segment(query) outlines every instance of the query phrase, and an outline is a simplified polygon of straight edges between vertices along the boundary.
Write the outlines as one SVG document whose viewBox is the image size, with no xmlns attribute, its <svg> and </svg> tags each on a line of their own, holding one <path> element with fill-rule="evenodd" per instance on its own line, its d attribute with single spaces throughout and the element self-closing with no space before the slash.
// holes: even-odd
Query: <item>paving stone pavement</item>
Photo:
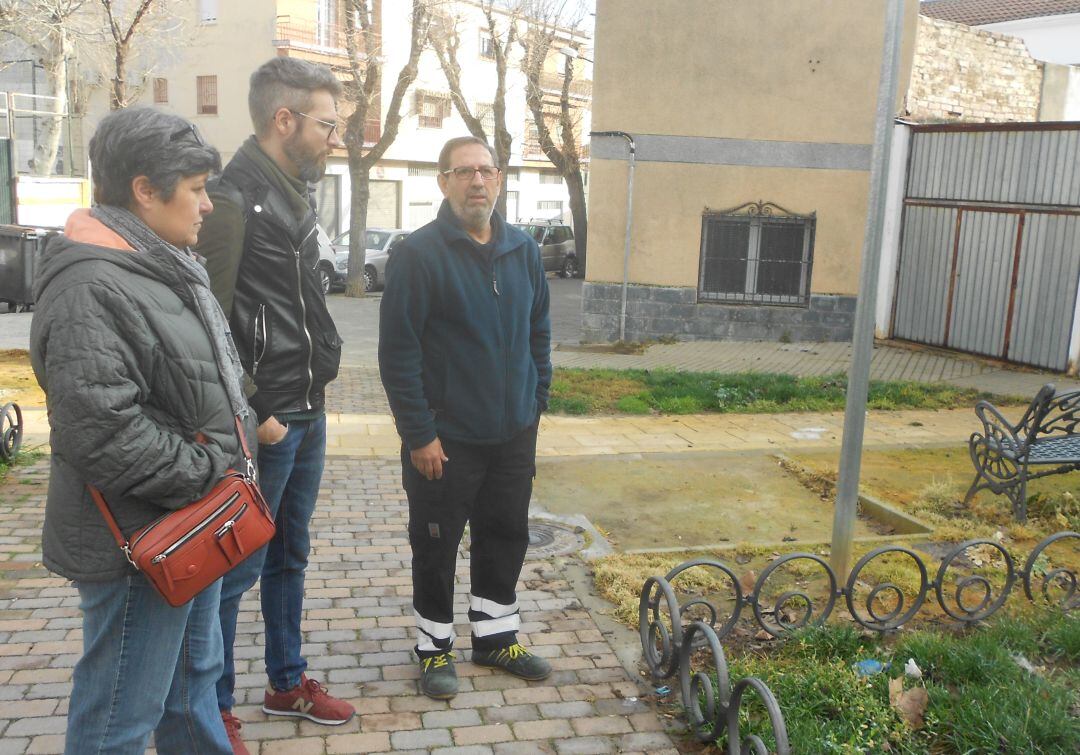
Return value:
<svg viewBox="0 0 1080 755">
<path fill-rule="evenodd" d="M 236 641 L 238 715 L 244 723 L 243 735 L 253 753 L 274 754 L 409 752 L 440 753 L 592 753 L 625 752 L 676 753 L 673 742 L 632 676 L 621 666 L 610 643 L 572 589 L 558 560 L 527 560 L 519 583 L 523 642 L 551 661 L 555 672 L 546 681 L 530 683 L 468 663 L 468 559 L 459 559 L 457 599 L 461 693 L 451 701 L 434 701 L 417 693 L 418 668 L 410 659 L 412 615 L 406 504 L 400 488 L 400 467 L 396 459 L 359 459 L 329 457 L 313 525 L 312 554 L 307 577 L 303 650 L 310 663 L 309 673 L 358 706 L 359 717 L 341 727 L 326 727 L 292 719 L 270 719 L 260 709 L 265 676 L 257 589 L 242 601 Z M 0 489 L 0 753 L 61 753 L 72 669 L 82 649 L 77 592 L 67 581 L 48 573 L 39 563 L 47 464 L 42 461 L 14 470 Z"/>
</svg>

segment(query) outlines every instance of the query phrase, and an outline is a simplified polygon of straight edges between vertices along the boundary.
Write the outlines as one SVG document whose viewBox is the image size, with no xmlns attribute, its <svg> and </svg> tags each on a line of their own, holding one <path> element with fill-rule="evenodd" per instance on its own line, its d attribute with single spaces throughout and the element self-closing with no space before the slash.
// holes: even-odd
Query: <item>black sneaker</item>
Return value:
<svg viewBox="0 0 1080 755">
<path fill-rule="evenodd" d="M 477 665 L 503 669 L 511 674 L 524 679 L 534 681 L 546 678 L 551 673 L 551 664 L 546 660 L 532 654 L 518 642 L 507 647 L 488 651 L 472 651 L 472 662 Z"/>
<path fill-rule="evenodd" d="M 444 700 L 452 698 L 458 693 L 458 681 L 453 662 L 453 653 L 445 652 L 434 656 L 420 659 L 421 676 L 420 683 L 420 689 L 423 694 L 434 699 Z"/>
</svg>

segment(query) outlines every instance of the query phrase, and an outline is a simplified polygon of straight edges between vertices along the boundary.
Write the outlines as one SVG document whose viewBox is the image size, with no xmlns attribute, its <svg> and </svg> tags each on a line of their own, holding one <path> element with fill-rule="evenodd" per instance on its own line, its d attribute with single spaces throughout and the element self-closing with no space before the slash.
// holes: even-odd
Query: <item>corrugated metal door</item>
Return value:
<svg viewBox="0 0 1080 755">
<path fill-rule="evenodd" d="M 892 331 L 894 337 L 1055 369 L 1066 369 L 1080 273 L 1080 124 L 968 124 L 914 126 L 909 161 Z"/>
</svg>

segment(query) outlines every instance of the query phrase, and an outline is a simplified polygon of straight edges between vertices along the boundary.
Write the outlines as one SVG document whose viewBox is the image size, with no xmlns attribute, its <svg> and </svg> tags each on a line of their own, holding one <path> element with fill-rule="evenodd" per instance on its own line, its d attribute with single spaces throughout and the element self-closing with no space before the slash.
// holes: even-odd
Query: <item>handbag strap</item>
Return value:
<svg viewBox="0 0 1080 755">
<path fill-rule="evenodd" d="M 118 545 L 130 561 L 130 554 L 128 542 L 123 536 L 101 492 L 94 485 L 86 484 L 95 503 L 102 514 L 112 534 Z"/>
<path fill-rule="evenodd" d="M 129 544 L 123 535 L 104 497 L 98 488 L 88 483 L 87 487 L 91 496 L 106 522 L 117 544 L 131 563 Z M 246 463 L 248 476 L 254 482 L 256 475 L 253 460 L 239 416 L 234 416 L 235 426 Z"/>
</svg>

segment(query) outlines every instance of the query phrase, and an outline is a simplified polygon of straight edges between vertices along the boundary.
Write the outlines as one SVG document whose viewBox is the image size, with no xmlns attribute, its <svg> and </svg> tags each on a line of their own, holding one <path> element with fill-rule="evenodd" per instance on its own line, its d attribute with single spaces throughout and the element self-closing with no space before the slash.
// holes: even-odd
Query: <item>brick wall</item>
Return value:
<svg viewBox="0 0 1080 755">
<path fill-rule="evenodd" d="M 920 15 L 911 80 L 906 102 L 907 116 L 918 121 L 1002 122 L 1038 120 L 1043 71 L 1043 64 L 1030 56 L 1021 39 Z"/>
</svg>

